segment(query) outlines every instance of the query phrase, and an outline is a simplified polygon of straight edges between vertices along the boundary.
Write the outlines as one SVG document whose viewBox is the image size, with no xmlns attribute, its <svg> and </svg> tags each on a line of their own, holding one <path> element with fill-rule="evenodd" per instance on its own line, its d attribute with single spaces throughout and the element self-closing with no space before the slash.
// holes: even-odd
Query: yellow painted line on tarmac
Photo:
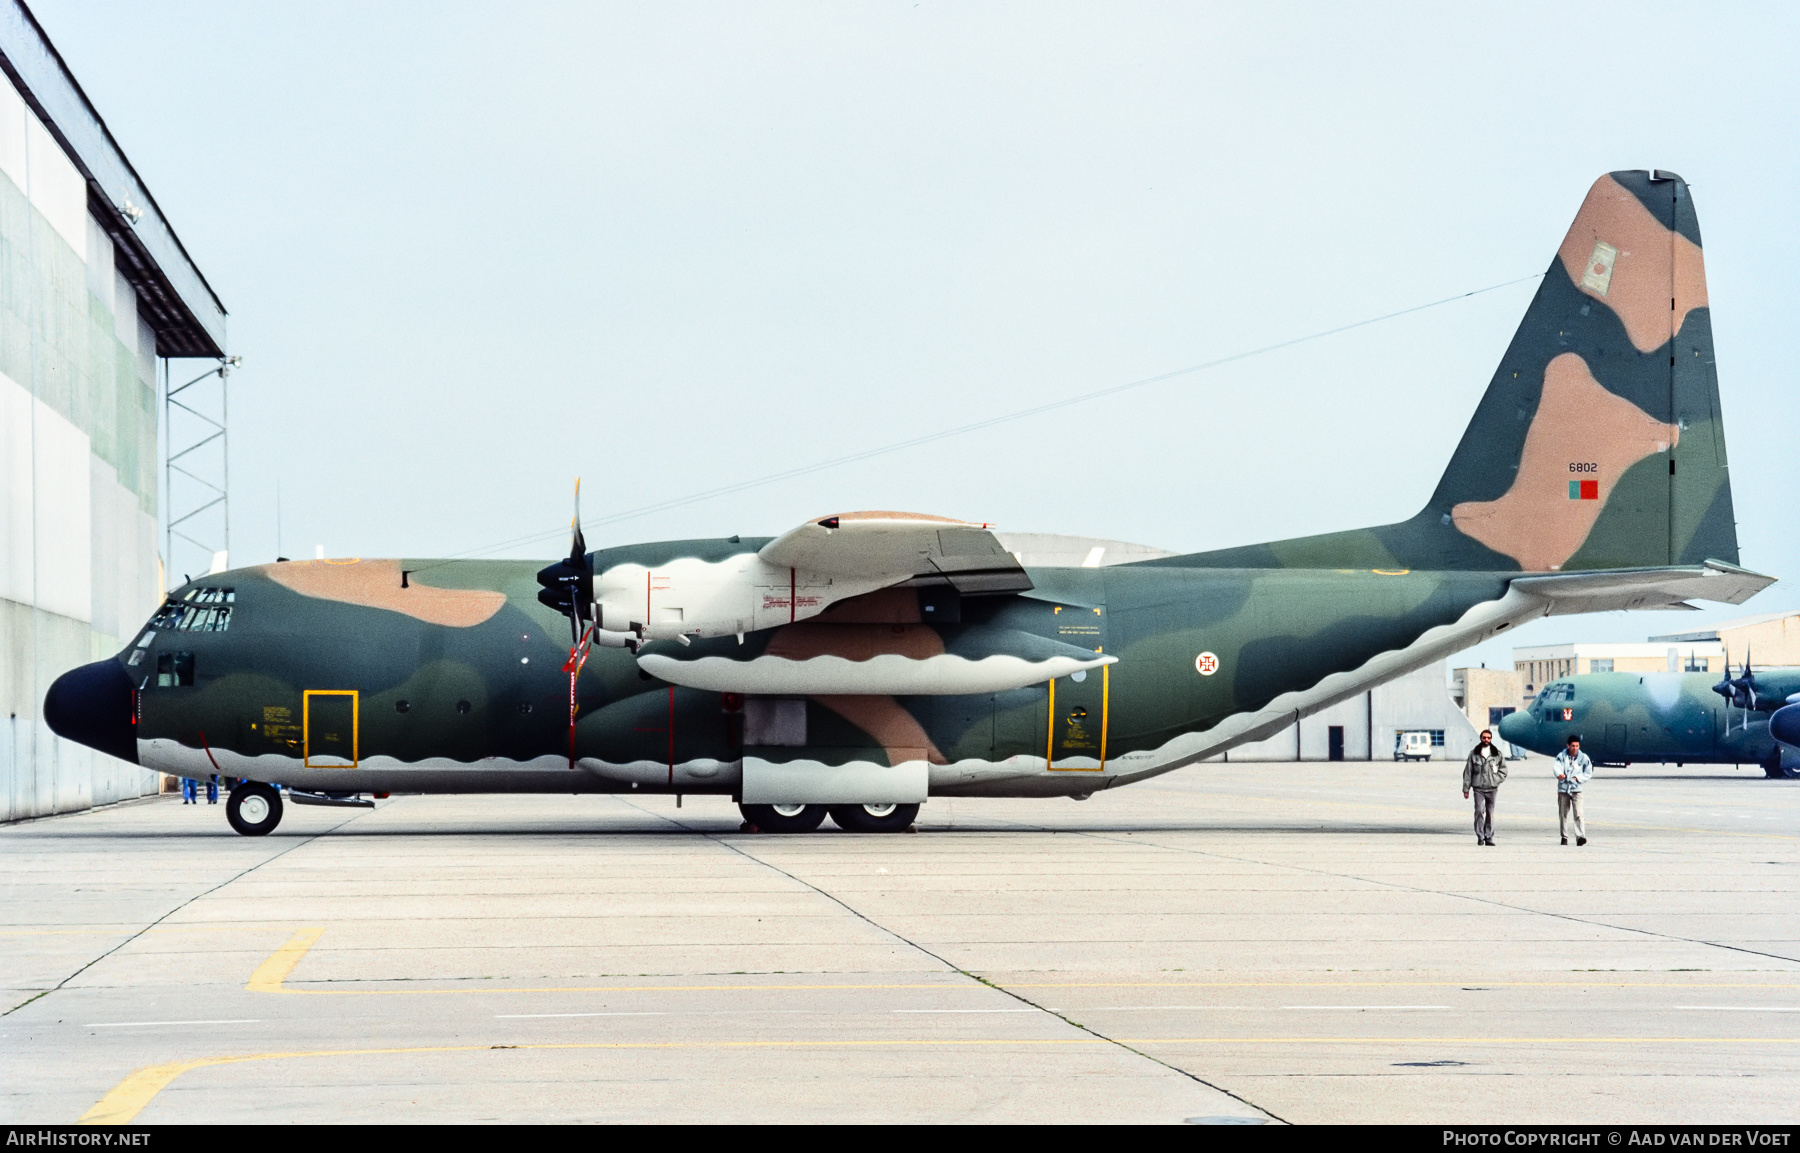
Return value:
<svg viewBox="0 0 1800 1153">
<path fill-rule="evenodd" d="M 1017 983 L 994 981 L 996 987 L 1005 989 L 1070 988 L 1262 988 L 1358 987 L 1379 988 L 1431 987 L 1530 988 L 1709 988 L 1793 990 L 1794 983 L 1635 982 L 1631 981 L 1485 981 L 1478 978 L 1457 981 L 1225 982 L 1119 982 Z"/>
<path fill-rule="evenodd" d="M 252 975 L 246 987 L 248 992 L 282 992 L 285 979 L 325 930 L 321 927 L 301 928 L 290 940 L 264 961 Z"/>
<path fill-rule="evenodd" d="M 941 1047 L 948 1048 L 1122 1045 L 1436 1045 L 1597 1045 L 1717 1044 L 1800 1045 L 1800 1038 L 1638 1037 L 1284 1037 L 1106 1038 L 1086 1036 L 1048 1039 L 832 1039 L 783 1041 L 765 1040 L 699 1042 L 601 1042 L 494 1045 L 432 1046 L 279 1052 L 220 1056 L 144 1067 L 131 1073 L 78 1119 L 81 1124 L 126 1124 L 178 1077 L 194 1068 L 290 1059 L 494 1051 L 649 1050 L 816 1049 Z"/>
<path fill-rule="evenodd" d="M 802 991 L 936 989 L 980 988 L 945 982 L 905 983 L 828 983 L 645 985 L 598 985 L 563 987 L 475 987 L 420 989 L 332 989 L 294 988 L 285 984 L 289 975 L 325 931 L 322 926 L 303 928 L 259 966 L 246 986 L 248 992 L 318 995 L 378 996 L 395 995 L 596 993 L 755 991 Z M 1458 981 L 1402 981 L 1196 982 L 1192 981 L 1015 983 L 995 981 L 983 983 L 995 989 L 1166 988 L 1343 988 L 1464 987 L 1472 984 L 1513 988 L 1647 988 L 1792 989 L 1791 983 L 1590 981 L 1484 981 L 1474 978 Z"/>
</svg>

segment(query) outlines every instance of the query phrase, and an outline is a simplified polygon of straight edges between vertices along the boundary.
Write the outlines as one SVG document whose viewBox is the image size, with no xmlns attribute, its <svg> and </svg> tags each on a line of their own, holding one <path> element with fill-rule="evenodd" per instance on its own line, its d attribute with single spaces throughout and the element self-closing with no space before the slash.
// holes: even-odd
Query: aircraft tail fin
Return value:
<svg viewBox="0 0 1800 1153">
<path fill-rule="evenodd" d="M 1203 554 L 1189 562 L 1250 567 L 1375 567 L 1544 572 L 1645 567 L 1738 560 L 1700 235 L 1690 190 L 1681 178 L 1665 171 L 1613 171 L 1593 183 L 1426 509 L 1398 524 Z"/>
</svg>

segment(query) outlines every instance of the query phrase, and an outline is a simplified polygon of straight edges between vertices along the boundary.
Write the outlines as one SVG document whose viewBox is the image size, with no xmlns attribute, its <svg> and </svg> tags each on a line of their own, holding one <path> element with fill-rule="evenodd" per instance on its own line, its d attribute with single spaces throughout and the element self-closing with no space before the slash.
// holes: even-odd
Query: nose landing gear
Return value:
<svg viewBox="0 0 1800 1153">
<path fill-rule="evenodd" d="M 260 836 L 271 832 L 281 820 L 283 806 L 279 791 L 268 785 L 258 782 L 245 781 L 232 790 L 227 801 L 227 819 L 233 829 L 240 834 L 248 836 Z"/>
</svg>

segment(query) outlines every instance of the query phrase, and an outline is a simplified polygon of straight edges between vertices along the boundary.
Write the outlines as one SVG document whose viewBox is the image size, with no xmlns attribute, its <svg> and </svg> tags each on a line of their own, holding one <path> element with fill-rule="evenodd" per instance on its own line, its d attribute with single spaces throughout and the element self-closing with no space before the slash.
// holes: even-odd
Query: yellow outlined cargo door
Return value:
<svg viewBox="0 0 1800 1153">
<path fill-rule="evenodd" d="M 304 747 L 303 765 L 309 768 L 354 768 L 358 765 L 359 695 L 357 690 L 307 690 L 304 694 L 303 717 Z"/>
</svg>

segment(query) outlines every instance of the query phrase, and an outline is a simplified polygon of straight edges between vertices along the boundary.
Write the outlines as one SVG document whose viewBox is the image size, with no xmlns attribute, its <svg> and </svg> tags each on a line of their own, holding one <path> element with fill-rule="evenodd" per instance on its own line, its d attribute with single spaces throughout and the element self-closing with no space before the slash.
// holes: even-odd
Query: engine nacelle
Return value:
<svg viewBox="0 0 1800 1153">
<path fill-rule="evenodd" d="M 894 582 L 891 578 L 834 578 L 770 564 L 752 552 L 713 562 L 687 557 L 649 568 L 635 563 L 619 565 L 595 576 L 598 625 L 609 632 L 638 634 L 648 639 L 673 639 L 683 636 L 712 637 L 741 634 L 813 617 L 835 601 L 873 591 Z"/>
</svg>

